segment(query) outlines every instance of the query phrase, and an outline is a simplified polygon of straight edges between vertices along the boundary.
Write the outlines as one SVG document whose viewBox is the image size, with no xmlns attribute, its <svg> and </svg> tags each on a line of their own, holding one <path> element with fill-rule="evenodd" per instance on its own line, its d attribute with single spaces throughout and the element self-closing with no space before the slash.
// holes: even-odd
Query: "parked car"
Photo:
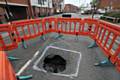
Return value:
<svg viewBox="0 0 120 80">
<path fill-rule="evenodd" d="M 102 9 L 98 9 L 99 14 L 104 14 L 106 11 Z"/>
<path fill-rule="evenodd" d="M 66 13 L 62 14 L 62 17 L 71 17 L 73 16 L 69 13 Z"/>
</svg>

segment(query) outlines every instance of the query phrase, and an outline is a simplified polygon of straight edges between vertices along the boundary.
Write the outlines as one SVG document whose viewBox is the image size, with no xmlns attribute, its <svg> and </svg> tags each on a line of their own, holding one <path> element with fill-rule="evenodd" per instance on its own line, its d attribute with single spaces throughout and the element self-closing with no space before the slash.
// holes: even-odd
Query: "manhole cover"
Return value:
<svg viewBox="0 0 120 80">
<path fill-rule="evenodd" d="M 45 57 L 44 61 L 43 68 L 48 72 L 58 73 L 64 71 L 66 68 L 66 60 L 59 55 L 49 55 Z"/>
</svg>

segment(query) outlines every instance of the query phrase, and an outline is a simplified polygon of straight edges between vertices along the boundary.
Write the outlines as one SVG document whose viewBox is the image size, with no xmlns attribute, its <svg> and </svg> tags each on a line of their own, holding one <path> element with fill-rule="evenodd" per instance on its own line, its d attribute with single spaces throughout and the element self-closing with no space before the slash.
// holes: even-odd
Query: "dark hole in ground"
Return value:
<svg viewBox="0 0 120 80">
<path fill-rule="evenodd" d="M 47 72 L 58 73 L 64 71 L 66 68 L 66 60 L 60 56 L 58 55 L 47 55 L 49 56 L 45 57 L 43 67 Z"/>
</svg>

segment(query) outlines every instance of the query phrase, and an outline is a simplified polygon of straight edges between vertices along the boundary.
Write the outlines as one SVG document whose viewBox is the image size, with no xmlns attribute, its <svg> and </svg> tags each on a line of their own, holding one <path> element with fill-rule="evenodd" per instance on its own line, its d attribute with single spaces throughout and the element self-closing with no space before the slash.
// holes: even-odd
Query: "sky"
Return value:
<svg viewBox="0 0 120 80">
<path fill-rule="evenodd" d="M 65 0 L 65 4 L 73 4 L 79 7 L 79 6 L 84 4 L 85 5 L 89 4 L 91 0 Z"/>
</svg>

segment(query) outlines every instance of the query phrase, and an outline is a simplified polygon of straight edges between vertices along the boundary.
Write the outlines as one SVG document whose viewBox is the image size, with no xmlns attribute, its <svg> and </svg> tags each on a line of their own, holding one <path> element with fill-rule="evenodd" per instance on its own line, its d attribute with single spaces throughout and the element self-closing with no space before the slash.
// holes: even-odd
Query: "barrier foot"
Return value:
<svg viewBox="0 0 120 80">
<path fill-rule="evenodd" d="M 31 75 L 27 75 L 29 76 L 17 76 L 18 80 L 27 80 L 32 79 L 33 76 Z"/>
<path fill-rule="evenodd" d="M 91 48 L 98 47 L 98 46 L 95 41 L 93 42 L 89 45 L 88 44 L 88 48 Z"/>
<path fill-rule="evenodd" d="M 27 45 L 25 41 L 24 40 L 23 38 L 22 40 L 22 45 L 24 49 L 27 49 Z"/>
<path fill-rule="evenodd" d="M 10 57 L 7 58 L 11 61 L 15 61 L 20 59 L 15 57 L 10 56 Z"/>
<path fill-rule="evenodd" d="M 27 49 L 27 45 L 24 41 L 22 44 L 22 45 L 24 49 Z"/>
<path fill-rule="evenodd" d="M 95 63 L 94 66 L 109 66 L 113 64 L 107 59 L 104 60 L 98 63 Z"/>
<path fill-rule="evenodd" d="M 64 39 L 62 34 L 57 34 L 59 35 L 54 38 L 56 39 L 63 38 Z"/>
<path fill-rule="evenodd" d="M 40 39 L 42 39 L 44 42 L 46 40 L 44 36 L 41 36 Z"/>
<path fill-rule="evenodd" d="M 75 39 L 77 41 L 79 41 L 79 36 L 76 36 Z"/>
</svg>

